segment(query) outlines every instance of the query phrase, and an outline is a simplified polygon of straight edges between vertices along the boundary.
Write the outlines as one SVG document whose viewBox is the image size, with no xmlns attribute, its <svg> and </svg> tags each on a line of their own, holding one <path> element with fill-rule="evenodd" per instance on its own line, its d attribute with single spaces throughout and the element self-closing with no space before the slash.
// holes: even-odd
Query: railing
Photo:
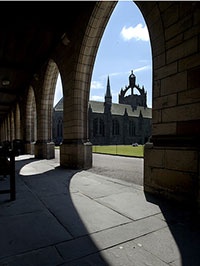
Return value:
<svg viewBox="0 0 200 266">
<path fill-rule="evenodd" d="M 10 176 L 9 185 L 9 189 L 2 189 L 0 190 L 0 194 L 6 194 L 10 193 L 10 200 L 12 200 L 12 201 L 16 199 L 16 193 L 15 174 L 15 155 L 14 151 L 10 149 L 8 150 L 6 150 L 2 147 L 0 147 L 0 175 L 2 175 L 4 177 L 8 175 Z M 0 185 L 1 187 L 1 183 Z"/>
</svg>

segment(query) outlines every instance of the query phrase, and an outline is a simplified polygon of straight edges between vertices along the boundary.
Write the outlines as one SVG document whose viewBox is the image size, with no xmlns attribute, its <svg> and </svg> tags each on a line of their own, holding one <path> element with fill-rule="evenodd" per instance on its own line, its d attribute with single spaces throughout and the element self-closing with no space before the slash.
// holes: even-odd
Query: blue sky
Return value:
<svg viewBox="0 0 200 266">
<path fill-rule="evenodd" d="M 136 77 L 136 84 L 143 86 L 147 92 L 147 106 L 152 107 L 152 61 L 151 50 L 148 32 L 143 16 L 136 5 L 131 1 L 126 1 L 119 1 L 116 6 L 109 20 L 100 43 L 93 70 L 90 92 L 90 100 L 104 101 L 108 75 L 109 77 L 112 96 L 112 102 L 118 103 L 118 95 L 121 89 L 128 85 L 128 78 L 132 70 Z M 59 76 L 57 83 L 54 102 L 57 103 L 62 96 L 62 86 Z M 133 93 L 137 93 L 136 89 Z"/>
</svg>

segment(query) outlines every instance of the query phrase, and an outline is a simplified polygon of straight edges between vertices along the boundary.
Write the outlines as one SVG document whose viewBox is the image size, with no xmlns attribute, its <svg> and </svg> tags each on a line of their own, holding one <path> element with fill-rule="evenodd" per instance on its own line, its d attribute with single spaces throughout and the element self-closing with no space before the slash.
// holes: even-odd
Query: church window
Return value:
<svg viewBox="0 0 200 266">
<path fill-rule="evenodd" d="M 95 137 L 98 133 L 98 118 L 95 118 L 93 121 L 93 136 Z"/>
<path fill-rule="evenodd" d="M 135 128 L 134 121 L 130 121 L 129 124 L 129 136 L 134 136 L 135 134 Z"/>
<path fill-rule="evenodd" d="M 58 138 L 62 138 L 63 124 L 63 122 L 61 118 L 58 120 L 57 127 L 57 136 Z"/>
<path fill-rule="evenodd" d="M 112 135 L 119 135 L 119 130 L 120 132 L 119 127 L 119 123 L 117 119 L 114 119 L 112 122 Z"/>
<path fill-rule="evenodd" d="M 95 118 L 93 121 L 93 135 L 94 137 L 98 135 L 100 136 L 104 136 L 104 121 L 100 118 Z"/>
<path fill-rule="evenodd" d="M 104 122 L 101 118 L 99 121 L 99 134 L 102 136 L 104 136 Z"/>
</svg>

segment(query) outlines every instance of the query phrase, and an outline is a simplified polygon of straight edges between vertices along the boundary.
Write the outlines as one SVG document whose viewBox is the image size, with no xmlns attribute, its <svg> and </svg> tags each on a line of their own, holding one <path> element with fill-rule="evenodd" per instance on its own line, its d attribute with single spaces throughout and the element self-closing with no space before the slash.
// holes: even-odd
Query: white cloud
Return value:
<svg viewBox="0 0 200 266">
<path fill-rule="evenodd" d="M 122 76 L 128 73 L 130 73 L 130 71 L 126 72 L 114 72 L 107 74 L 109 75 L 104 75 L 100 77 L 105 80 L 106 78 L 106 81 L 108 76 L 111 77 L 118 76 Z"/>
<path fill-rule="evenodd" d="M 134 69 L 132 69 L 128 71 L 122 72 L 117 72 L 111 73 L 110 72 L 109 77 L 118 76 L 126 76 L 131 74 L 131 70 L 133 70 L 134 74 L 136 72 L 138 72 L 146 70 L 151 69 L 151 66 L 149 65 L 148 65 Z"/>
<path fill-rule="evenodd" d="M 118 76 L 124 73 L 120 72 L 114 72 L 108 75 L 111 76 Z"/>
<path fill-rule="evenodd" d="M 104 88 L 103 84 L 101 82 L 97 81 L 92 81 L 91 84 L 91 89 L 100 89 Z"/>
<path fill-rule="evenodd" d="M 151 66 L 150 65 L 146 65 L 148 66 L 144 66 L 136 69 L 133 69 L 133 73 L 138 72 L 145 70 L 151 69 Z"/>
<path fill-rule="evenodd" d="M 104 99 L 104 97 L 102 96 L 92 95 L 90 98 L 90 100 L 97 101 L 103 101 Z"/>
<path fill-rule="evenodd" d="M 120 34 L 125 41 L 130 41 L 128 40 L 134 39 L 144 41 L 149 41 L 149 35 L 148 30 L 145 24 L 145 26 L 144 26 L 140 23 L 133 27 L 128 27 L 124 26 L 122 29 Z"/>
</svg>

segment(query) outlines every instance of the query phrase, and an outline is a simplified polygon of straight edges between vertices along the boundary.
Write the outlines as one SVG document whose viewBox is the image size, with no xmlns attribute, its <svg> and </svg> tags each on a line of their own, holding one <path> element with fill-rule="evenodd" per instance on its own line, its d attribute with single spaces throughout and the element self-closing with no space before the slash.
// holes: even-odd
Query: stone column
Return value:
<svg viewBox="0 0 200 266">
<path fill-rule="evenodd" d="M 35 157 L 43 159 L 51 159 L 55 158 L 55 145 L 52 139 L 52 124 L 53 102 L 58 72 L 57 66 L 53 60 L 49 60 L 48 64 L 43 68 L 39 74 L 37 86 L 36 102 L 37 120 L 37 140 L 35 144 Z"/>
<path fill-rule="evenodd" d="M 55 158 L 55 144 L 48 138 L 49 128 L 50 124 L 51 126 L 51 122 L 49 122 L 49 117 L 47 114 L 47 109 L 46 111 L 47 105 L 43 104 L 41 107 L 40 111 L 39 109 L 39 114 L 37 117 L 37 140 L 35 143 L 34 151 L 35 153 L 35 157 L 41 159 L 51 159 Z"/>
<path fill-rule="evenodd" d="M 146 192 L 150 192 L 171 199 L 193 205 L 197 203 L 198 199 L 198 178 L 199 174 L 198 165 L 200 122 L 199 118 L 200 108 L 197 96 L 197 88 L 200 84 L 194 84 L 194 76 L 193 70 L 184 71 L 185 65 L 182 65 L 183 72 L 177 73 L 177 68 L 171 65 L 170 71 L 174 72 L 173 75 L 165 77 L 165 67 L 159 74 L 160 80 L 155 81 L 153 89 L 154 93 L 152 116 L 152 143 L 145 145 L 144 164 L 144 188 Z M 181 71 L 181 63 L 178 70 Z M 196 76 L 197 69 L 194 71 Z M 156 72 L 158 78 L 158 71 Z"/>
<path fill-rule="evenodd" d="M 92 144 L 88 141 L 89 142 L 79 139 L 70 139 L 66 140 L 66 138 L 61 145 L 60 150 L 60 165 L 67 168 L 72 169 L 88 169 L 92 167 Z"/>
<path fill-rule="evenodd" d="M 34 149 L 35 157 L 39 159 L 51 159 L 55 158 L 55 146 L 54 142 L 50 142 L 43 140 L 37 140 L 35 144 L 34 145 Z"/>
<path fill-rule="evenodd" d="M 88 132 L 87 128 L 88 124 L 87 120 L 88 116 L 87 84 L 81 81 L 81 73 L 78 75 L 76 72 L 76 79 L 72 72 L 66 78 L 62 78 L 64 82 L 63 87 L 68 89 L 66 91 L 64 88 L 63 103 L 63 141 L 60 148 L 60 165 L 67 168 L 78 169 L 87 169 L 92 167 L 92 144 L 87 140 Z"/>
<path fill-rule="evenodd" d="M 179 137 L 173 137 L 167 136 L 165 137 L 161 137 L 152 138 L 152 143 L 145 143 L 144 156 L 144 188 L 145 192 L 149 192 L 178 202 L 185 202 L 185 204 L 194 204 L 194 202 L 197 202 L 198 192 L 198 149 L 186 138 L 182 139 Z M 185 144 L 188 143 L 188 146 Z M 183 145 L 182 140 L 184 143 Z"/>
</svg>

